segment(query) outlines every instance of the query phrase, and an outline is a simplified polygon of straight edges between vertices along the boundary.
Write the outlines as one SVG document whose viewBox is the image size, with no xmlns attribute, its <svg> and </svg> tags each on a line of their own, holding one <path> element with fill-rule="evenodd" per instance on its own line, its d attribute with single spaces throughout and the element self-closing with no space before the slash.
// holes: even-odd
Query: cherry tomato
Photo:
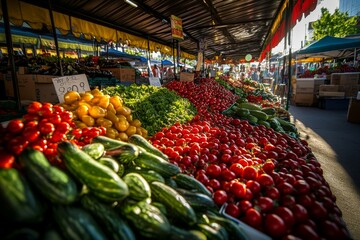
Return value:
<svg viewBox="0 0 360 240">
<path fill-rule="evenodd" d="M 246 185 L 243 183 L 235 181 L 233 181 L 230 186 L 230 190 L 235 196 L 236 197 L 240 199 L 245 197 L 246 193 Z"/>
<path fill-rule="evenodd" d="M 70 130 L 70 124 L 66 122 L 60 122 L 56 127 L 56 132 L 58 132 L 63 134 L 67 134 Z"/>
<path fill-rule="evenodd" d="M 53 105 L 50 103 L 45 103 L 43 104 L 42 105 L 42 106 L 38 114 L 43 117 L 49 117 L 53 114 L 54 110 L 53 109 Z"/>
<path fill-rule="evenodd" d="M 268 212 L 272 210 L 274 206 L 274 203 L 272 199 L 268 197 L 261 197 L 263 196 L 259 197 L 256 201 L 256 205 L 259 207 L 260 207 L 262 213 L 264 212 Z"/>
<path fill-rule="evenodd" d="M 31 128 L 27 128 L 27 130 L 26 128 L 22 134 L 25 139 L 30 143 L 36 140 L 40 135 L 40 131 L 36 129 Z"/>
<path fill-rule="evenodd" d="M 286 233 L 286 226 L 284 221 L 278 215 L 274 214 L 267 214 L 265 218 L 264 228 L 265 228 L 266 233 L 268 233 L 271 237 L 275 237 L 278 238 L 284 236 Z"/>
<path fill-rule="evenodd" d="M 241 177 L 243 172 L 243 166 L 239 163 L 234 163 L 230 166 L 230 170 L 235 173 L 236 177 Z"/>
<path fill-rule="evenodd" d="M 226 207 L 225 212 L 231 216 L 235 218 L 236 218 L 240 215 L 240 211 L 239 207 L 235 204 L 233 203 L 229 203 Z"/>
<path fill-rule="evenodd" d="M 226 181 L 230 181 L 236 178 L 236 177 L 235 173 L 230 170 L 226 168 L 224 168 L 221 172 L 221 178 L 225 180 Z"/>
<path fill-rule="evenodd" d="M 213 195 L 214 202 L 219 206 L 221 206 L 228 200 L 228 196 L 226 192 L 223 190 L 216 190 Z"/>
<path fill-rule="evenodd" d="M 275 187 L 269 187 L 265 189 L 265 196 L 266 196 L 274 200 L 277 199 L 279 199 L 280 195 L 280 194 L 279 190 Z"/>
<path fill-rule="evenodd" d="M 42 107 L 42 104 L 39 102 L 33 101 L 35 102 L 30 103 L 27 109 L 27 112 L 31 114 L 38 114 L 38 113 Z"/>
<path fill-rule="evenodd" d="M 274 209 L 273 213 L 277 214 L 278 216 L 282 218 L 285 223 L 286 227 L 289 229 L 293 228 L 292 227 L 295 223 L 295 219 L 293 213 L 289 208 L 283 206 L 279 206 Z"/>
<path fill-rule="evenodd" d="M 250 180 L 246 182 L 246 184 L 247 188 L 251 190 L 251 192 L 255 195 L 259 193 L 261 189 L 261 185 L 256 181 L 254 180 Z"/>
<path fill-rule="evenodd" d="M 273 185 L 274 185 L 274 183 L 273 178 L 269 175 L 265 173 L 262 174 L 260 174 L 257 178 L 258 183 L 259 182 L 261 186 L 265 187 L 269 187 Z"/>
<path fill-rule="evenodd" d="M 249 208 L 246 212 L 245 214 L 244 221 L 248 224 L 253 227 L 257 227 L 261 225 L 262 221 L 262 217 L 259 211 L 258 211 L 254 208 Z"/>
<path fill-rule="evenodd" d="M 291 209 L 295 219 L 296 223 L 301 223 L 307 220 L 308 218 L 308 211 L 303 206 L 299 204 L 295 204 Z"/>
<path fill-rule="evenodd" d="M 68 111 L 65 111 L 60 114 L 61 120 L 61 121 L 65 122 L 69 122 L 68 123 L 72 121 L 73 117 L 73 113 Z"/>
<path fill-rule="evenodd" d="M 49 122 L 42 123 L 42 121 L 39 125 L 39 130 L 41 134 L 45 136 L 54 132 L 55 131 L 55 127 L 53 123 Z"/>
<path fill-rule="evenodd" d="M 257 178 L 258 173 L 256 169 L 254 167 L 250 166 L 246 166 L 245 168 L 244 166 L 243 173 L 243 178 L 249 180 L 256 180 Z"/>
<path fill-rule="evenodd" d="M 15 161 L 15 156 L 8 152 L 4 150 L 0 150 L 0 168 L 12 168 L 13 165 Z"/>
<path fill-rule="evenodd" d="M 24 126 L 24 122 L 23 124 L 22 120 L 18 119 L 13 119 L 15 120 L 11 120 L 8 124 L 6 128 L 6 130 L 14 134 L 20 133 L 23 130 Z"/>
</svg>

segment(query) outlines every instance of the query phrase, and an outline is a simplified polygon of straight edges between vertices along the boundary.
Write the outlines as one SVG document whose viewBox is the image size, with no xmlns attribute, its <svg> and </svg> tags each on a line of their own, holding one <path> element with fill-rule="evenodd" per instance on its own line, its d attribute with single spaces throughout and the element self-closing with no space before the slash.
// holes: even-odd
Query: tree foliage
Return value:
<svg viewBox="0 0 360 240">
<path fill-rule="evenodd" d="M 348 35 L 355 34 L 359 32 L 359 28 L 357 26 L 358 21 L 356 16 L 352 17 L 349 17 L 347 12 L 344 13 L 339 11 L 337 8 L 334 13 L 330 14 L 327 8 L 321 8 L 321 16 L 319 20 L 315 21 L 312 25 L 314 32 L 312 40 L 318 40 L 326 36 L 340 37 L 344 37 Z"/>
</svg>

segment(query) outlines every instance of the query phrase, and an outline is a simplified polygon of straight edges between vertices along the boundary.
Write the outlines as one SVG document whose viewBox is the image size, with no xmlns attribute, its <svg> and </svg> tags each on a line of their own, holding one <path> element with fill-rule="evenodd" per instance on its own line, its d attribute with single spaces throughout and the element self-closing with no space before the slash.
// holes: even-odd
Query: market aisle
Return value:
<svg viewBox="0 0 360 240">
<path fill-rule="evenodd" d="M 360 179 L 359 171 L 360 167 L 360 124 L 355 124 L 347 122 L 346 118 L 347 114 L 347 110 L 324 110 L 319 108 L 307 107 L 299 107 L 291 105 L 289 109 L 292 116 L 292 120 L 296 125 L 300 132 L 302 138 L 307 140 L 313 152 L 321 164 L 325 178 L 330 185 L 333 193 L 337 198 L 337 204 L 343 212 L 343 217 L 354 239 L 360 239 Z"/>
</svg>

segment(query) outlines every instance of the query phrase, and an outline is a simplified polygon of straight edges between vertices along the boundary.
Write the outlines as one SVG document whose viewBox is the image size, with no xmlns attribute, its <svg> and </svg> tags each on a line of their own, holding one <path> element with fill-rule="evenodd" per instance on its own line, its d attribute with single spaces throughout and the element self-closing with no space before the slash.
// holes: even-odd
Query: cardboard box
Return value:
<svg viewBox="0 0 360 240">
<path fill-rule="evenodd" d="M 359 79 L 360 73 L 358 72 L 348 73 L 335 73 L 331 74 L 331 84 L 334 85 L 356 85 L 360 84 Z"/>
<path fill-rule="evenodd" d="M 52 82 L 50 83 L 45 83 L 45 78 L 50 79 L 57 76 L 40 75 L 26 74 L 17 74 L 18 83 L 20 98 L 20 100 L 25 101 L 27 100 L 32 101 L 48 102 L 53 103 L 58 103 L 58 100 L 56 92 Z M 4 82 L 5 83 L 6 97 L 14 97 L 13 84 L 11 74 L 6 74 Z M 41 82 L 37 82 L 38 76 L 45 76 L 39 78 Z"/>
<path fill-rule="evenodd" d="M 351 98 L 349 102 L 348 112 L 347 115 L 347 119 L 349 122 L 360 123 L 360 100 L 358 100 L 355 98 Z"/>
<path fill-rule="evenodd" d="M 342 92 L 344 91 L 344 87 L 341 85 L 320 85 L 319 88 L 319 92 Z"/>
<path fill-rule="evenodd" d="M 106 70 L 111 71 L 113 76 L 118 79 L 122 82 L 135 82 L 135 69 L 131 68 L 108 68 L 104 70 Z"/>
<path fill-rule="evenodd" d="M 326 91 L 324 92 L 320 91 L 319 94 L 320 97 L 345 97 L 345 92 L 334 92 Z"/>
<path fill-rule="evenodd" d="M 296 80 L 296 84 L 295 93 L 313 93 L 317 94 L 319 91 L 320 84 L 321 85 L 323 85 L 325 81 L 325 78 L 318 79 L 310 78 L 299 78 Z"/>
<path fill-rule="evenodd" d="M 190 82 L 194 81 L 194 73 L 182 72 L 180 72 L 180 79 L 181 83 L 182 81 L 186 82 Z"/>
<path fill-rule="evenodd" d="M 345 85 L 344 84 L 343 89 L 344 87 L 345 97 L 356 97 L 358 92 L 359 90 L 360 92 L 360 85 Z"/>
<path fill-rule="evenodd" d="M 312 93 L 297 93 L 295 96 L 295 104 L 306 105 L 310 106 L 316 103 L 317 101 L 316 96 Z"/>
</svg>

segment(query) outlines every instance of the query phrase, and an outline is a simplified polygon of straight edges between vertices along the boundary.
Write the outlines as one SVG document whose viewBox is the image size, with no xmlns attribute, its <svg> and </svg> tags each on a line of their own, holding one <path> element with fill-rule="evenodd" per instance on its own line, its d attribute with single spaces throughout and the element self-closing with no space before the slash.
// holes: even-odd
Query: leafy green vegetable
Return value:
<svg viewBox="0 0 360 240">
<path fill-rule="evenodd" d="M 139 85 L 133 84 L 129 86 L 119 85 L 113 87 L 109 87 L 102 89 L 103 92 L 112 96 L 118 95 L 123 99 L 125 105 L 132 109 L 133 116 L 141 121 L 144 128 L 148 130 L 149 137 L 151 136 L 165 127 L 169 127 L 177 122 L 184 123 L 192 119 L 197 112 L 196 108 L 191 104 L 189 100 L 181 97 L 174 92 L 166 88 L 146 85 Z"/>
</svg>

